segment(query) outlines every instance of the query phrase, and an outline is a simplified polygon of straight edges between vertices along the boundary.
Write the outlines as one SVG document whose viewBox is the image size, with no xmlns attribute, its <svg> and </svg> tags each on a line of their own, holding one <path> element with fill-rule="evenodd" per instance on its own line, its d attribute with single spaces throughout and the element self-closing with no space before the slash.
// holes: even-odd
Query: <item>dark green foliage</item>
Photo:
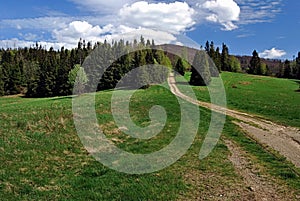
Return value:
<svg viewBox="0 0 300 201">
<path fill-rule="evenodd" d="M 283 78 L 291 78 L 292 74 L 290 73 L 292 73 L 291 64 L 290 66 L 290 61 L 286 60 L 284 63 L 282 75 Z"/>
<path fill-rule="evenodd" d="M 252 74 L 256 74 L 260 73 L 260 69 L 259 71 L 261 64 L 261 62 L 258 54 L 256 50 L 254 50 L 252 54 L 252 57 L 250 61 L 250 64 L 248 73 Z"/>
<path fill-rule="evenodd" d="M 223 43 L 222 46 L 221 62 L 221 69 L 224 71 L 231 71 L 229 57 L 229 50 L 227 46 Z"/>
<path fill-rule="evenodd" d="M 205 86 L 210 84 L 211 80 L 211 76 L 209 68 L 209 59 L 207 54 L 203 51 L 197 51 L 195 55 L 193 63 L 191 73 L 192 71 L 190 82 L 191 85 L 200 86 Z"/>
<path fill-rule="evenodd" d="M 181 75 L 184 76 L 185 72 L 184 66 L 183 62 L 181 58 L 179 58 L 177 62 L 175 67 L 175 71 Z"/>
<path fill-rule="evenodd" d="M 3 79 L 4 81 L 4 76 L 2 67 L 0 64 L 0 96 L 3 96 L 4 94 L 4 82 Z"/>
<path fill-rule="evenodd" d="M 190 56 L 185 46 L 179 53 L 182 57 L 176 55 L 172 55 L 159 49 L 155 49 L 155 44 L 153 40 L 146 40 L 141 36 L 139 41 L 135 40 L 132 42 L 122 40 L 112 42 L 111 44 L 106 41 L 103 43 L 98 42 L 93 47 L 91 43 L 81 39 L 78 43 L 78 47 L 71 50 L 61 48 L 58 52 L 52 48 L 48 51 L 38 44 L 29 48 L 25 48 L 0 50 L 0 96 L 5 95 L 24 94 L 28 97 L 42 97 L 63 96 L 72 94 L 72 87 L 68 80 L 69 73 L 75 64 L 79 64 L 83 65 L 89 81 L 86 88 L 87 92 L 94 92 L 96 91 L 115 88 L 125 75 L 133 69 L 146 65 L 160 65 L 168 67 L 162 70 L 148 68 L 141 70 L 140 75 L 129 78 L 137 86 L 142 83 L 160 83 L 165 81 L 168 71 L 173 66 L 176 71 L 183 75 L 185 70 L 190 69 L 191 65 L 187 61 Z M 221 70 L 225 71 L 240 72 L 240 68 L 241 64 L 236 57 L 229 55 L 229 48 L 223 43 L 221 54 L 219 46 L 215 49 L 214 43 L 207 41 L 205 48 L 207 55 L 212 59 L 204 59 L 203 66 L 208 66 L 208 70 L 202 70 L 206 77 L 218 77 Z M 287 78 L 300 79 L 300 52 L 297 58 L 290 62 L 282 63 L 281 70 L 278 76 Z M 260 61 L 258 54 L 255 50 L 252 58 L 248 73 L 263 75 L 268 75 L 269 71 L 268 66 Z M 194 69 L 192 69 L 195 83 L 197 85 L 203 85 L 204 79 L 202 82 Z M 89 57 L 93 57 L 93 59 L 85 59 Z"/>
<path fill-rule="evenodd" d="M 214 61 L 215 65 L 219 71 L 220 73 L 221 71 L 221 67 L 222 65 L 221 60 L 221 56 L 219 47 L 217 47 L 215 52 L 215 56 L 212 58 Z"/>
<path fill-rule="evenodd" d="M 68 81 L 68 73 L 70 72 L 72 63 L 70 63 L 69 52 L 62 47 L 60 52 L 59 55 L 59 67 L 57 73 L 57 77 L 55 89 L 57 95 L 59 96 L 63 96 L 67 95 L 71 93 L 70 88 L 71 87 Z"/>
<path fill-rule="evenodd" d="M 214 43 L 212 40 L 210 44 L 209 43 L 207 40 L 206 44 L 205 49 L 207 53 L 214 63 L 214 65 L 210 65 L 210 72 L 212 77 L 218 77 L 222 69 L 221 68 L 222 65 L 221 60 L 222 57 L 221 56 L 219 46 L 215 51 Z M 215 66 L 215 68 L 211 67 L 214 66 Z"/>
<path fill-rule="evenodd" d="M 252 57 L 250 61 L 250 65 L 248 71 L 249 74 L 262 75 L 267 75 L 268 73 L 268 67 L 265 63 L 261 61 L 258 54 L 256 50 L 254 50 L 252 54 Z"/>
<path fill-rule="evenodd" d="M 298 52 L 298 57 L 296 59 L 296 73 L 297 71 L 296 75 L 296 79 L 300 79 L 300 52 Z"/>
</svg>

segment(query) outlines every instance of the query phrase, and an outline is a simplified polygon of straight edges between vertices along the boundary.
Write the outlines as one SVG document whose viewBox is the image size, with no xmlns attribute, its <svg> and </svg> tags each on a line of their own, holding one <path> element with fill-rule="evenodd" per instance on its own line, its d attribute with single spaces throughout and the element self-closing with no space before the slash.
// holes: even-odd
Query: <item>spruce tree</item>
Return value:
<svg viewBox="0 0 300 201">
<path fill-rule="evenodd" d="M 224 71 L 231 71 L 229 61 L 229 50 L 227 46 L 223 43 L 222 46 L 221 61 L 221 69 Z"/>
<path fill-rule="evenodd" d="M 217 68 L 220 73 L 222 69 L 220 68 L 222 67 L 221 58 L 220 48 L 218 47 L 217 46 L 215 53 L 214 60 L 213 58 L 216 68 L 217 66 Z"/>
<path fill-rule="evenodd" d="M 192 68 L 192 73 L 191 77 L 190 82 L 191 85 L 200 86 L 206 86 L 210 84 L 211 80 L 211 76 L 209 66 L 208 55 L 203 51 L 197 51 L 194 58 Z"/>
<path fill-rule="evenodd" d="M 300 79 L 300 52 L 298 52 L 298 57 L 296 59 L 296 71 L 297 69 L 296 78 L 299 79 Z"/>
<path fill-rule="evenodd" d="M 3 96 L 4 94 L 4 79 L 3 78 L 4 76 L 1 64 L 0 67 L 0 96 Z"/>
<path fill-rule="evenodd" d="M 260 74 L 260 72 L 261 62 L 258 54 L 256 50 L 254 50 L 252 54 L 252 57 L 250 61 L 250 64 L 248 73 L 253 74 Z"/>
<path fill-rule="evenodd" d="M 181 58 L 179 58 L 177 62 L 175 67 L 175 71 L 181 75 L 184 76 L 185 72 L 184 71 L 184 67 L 183 62 Z"/>
</svg>

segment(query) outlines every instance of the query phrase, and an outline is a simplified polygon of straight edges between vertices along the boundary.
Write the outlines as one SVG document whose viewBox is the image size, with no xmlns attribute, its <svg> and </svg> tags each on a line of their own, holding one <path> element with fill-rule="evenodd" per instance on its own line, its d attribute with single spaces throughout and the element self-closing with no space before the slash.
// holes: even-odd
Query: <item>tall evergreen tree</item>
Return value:
<svg viewBox="0 0 300 201">
<path fill-rule="evenodd" d="M 229 50 L 227 46 L 225 46 L 227 45 L 223 43 L 222 46 L 221 62 L 221 69 L 224 71 L 231 71 L 229 61 Z"/>
<path fill-rule="evenodd" d="M 206 41 L 205 48 L 205 50 L 208 54 L 210 50 L 210 45 L 209 41 Z"/>
<path fill-rule="evenodd" d="M 64 96 L 69 94 L 71 93 L 70 88 L 71 90 L 71 87 L 68 81 L 69 71 L 70 73 L 71 67 L 70 60 L 68 54 L 69 52 L 62 47 L 59 56 L 59 67 L 57 73 L 56 83 L 55 90 L 56 95 L 60 96 Z"/>
<path fill-rule="evenodd" d="M 184 66 L 183 62 L 181 58 L 180 57 L 177 61 L 175 68 L 175 71 L 181 75 L 184 76 L 185 72 Z"/>
<path fill-rule="evenodd" d="M 194 58 L 192 68 L 192 73 L 191 77 L 190 82 L 191 85 L 200 86 L 205 86 L 210 84 L 211 80 L 211 76 L 209 66 L 208 55 L 203 51 L 197 51 Z"/>
<path fill-rule="evenodd" d="M 298 79 L 300 79 L 300 52 L 298 52 L 298 57 L 296 59 L 296 68 L 297 72 L 296 77 Z"/>
<path fill-rule="evenodd" d="M 252 74 L 256 74 L 260 73 L 261 62 L 258 54 L 256 50 L 254 50 L 252 54 L 252 57 L 250 61 L 250 65 L 249 68 L 248 73 Z"/>
<path fill-rule="evenodd" d="M 0 64 L 0 96 L 3 96 L 5 94 L 4 89 L 4 78 L 3 80 L 4 76 L 2 67 Z"/>
<path fill-rule="evenodd" d="M 218 47 L 217 46 L 215 53 L 214 61 L 215 65 L 219 71 L 220 73 L 222 69 L 221 70 L 222 65 L 221 60 L 222 56 L 221 58 L 220 48 Z"/>
</svg>

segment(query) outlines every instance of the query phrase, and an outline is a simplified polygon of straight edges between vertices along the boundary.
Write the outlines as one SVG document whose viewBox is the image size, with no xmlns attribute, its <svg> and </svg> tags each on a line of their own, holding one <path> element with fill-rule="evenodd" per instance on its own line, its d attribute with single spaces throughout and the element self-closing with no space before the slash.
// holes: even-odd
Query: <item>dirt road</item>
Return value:
<svg viewBox="0 0 300 201">
<path fill-rule="evenodd" d="M 176 85 L 176 82 L 173 74 L 170 74 L 168 81 L 171 91 L 175 95 L 189 102 L 211 110 L 225 114 L 234 118 L 241 121 L 234 123 L 242 128 L 249 136 L 255 140 L 260 143 L 268 146 L 279 152 L 280 154 L 284 156 L 296 166 L 300 168 L 300 130 L 297 128 L 283 126 L 267 120 L 265 120 L 260 117 L 229 109 L 215 105 L 209 103 L 196 100 L 193 99 L 180 92 Z"/>
</svg>

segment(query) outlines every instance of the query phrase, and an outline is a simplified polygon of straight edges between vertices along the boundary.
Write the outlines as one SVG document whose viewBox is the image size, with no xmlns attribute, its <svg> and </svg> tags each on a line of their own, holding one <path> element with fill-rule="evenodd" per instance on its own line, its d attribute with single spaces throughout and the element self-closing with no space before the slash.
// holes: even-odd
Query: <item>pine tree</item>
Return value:
<svg viewBox="0 0 300 201">
<path fill-rule="evenodd" d="M 59 67 L 57 73 L 55 91 L 56 95 L 61 96 L 63 96 L 71 94 L 71 87 L 68 81 L 69 71 L 70 73 L 71 68 L 70 59 L 68 55 L 68 50 L 65 50 L 64 47 L 62 47 L 59 56 Z"/>
<path fill-rule="evenodd" d="M 205 45 L 205 49 L 206 53 L 209 53 L 210 46 L 209 41 L 206 41 Z"/>
<path fill-rule="evenodd" d="M 214 61 L 215 58 L 215 50 L 214 43 L 212 40 L 209 46 L 209 49 L 208 54 Z"/>
<path fill-rule="evenodd" d="M 203 51 L 197 51 L 195 55 L 192 67 L 192 73 L 191 77 L 190 82 L 191 85 L 200 86 L 204 86 L 209 85 L 211 81 L 211 77 L 209 68 L 208 55 Z"/>
<path fill-rule="evenodd" d="M 297 69 L 296 79 L 300 79 L 300 52 L 298 52 L 298 57 L 296 59 L 296 71 Z"/>
<path fill-rule="evenodd" d="M 248 73 L 251 74 L 256 74 L 260 73 L 260 69 L 261 63 L 259 56 L 256 50 L 254 50 L 252 54 L 252 57 L 250 61 L 250 64 Z"/>
<path fill-rule="evenodd" d="M 27 82 L 27 88 L 26 97 L 37 97 L 38 91 L 37 91 L 40 80 L 39 75 L 40 77 L 40 67 L 39 63 L 35 61 L 32 61 L 25 64 L 25 75 Z"/>
<path fill-rule="evenodd" d="M 0 66 L 0 96 L 3 96 L 5 94 L 4 89 L 4 75 L 1 64 Z"/>
<path fill-rule="evenodd" d="M 184 76 L 185 72 L 185 71 L 182 59 L 180 57 L 177 62 L 175 67 L 175 71 L 181 75 Z"/>
<path fill-rule="evenodd" d="M 229 50 L 227 46 L 223 43 L 222 46 L 221 62 L 221 69 L 224 71 L 231 71 L 229 63 Z"/>
<path fill-rule="evenodd" d="M 221 58 L 220 48 L 218 47 L 217 46 L 215 53 L 214 61 L 215 65 L 217 68 L 220 73 L 222 69 L 220 68 L 222 67 Z"/>
</svg>

